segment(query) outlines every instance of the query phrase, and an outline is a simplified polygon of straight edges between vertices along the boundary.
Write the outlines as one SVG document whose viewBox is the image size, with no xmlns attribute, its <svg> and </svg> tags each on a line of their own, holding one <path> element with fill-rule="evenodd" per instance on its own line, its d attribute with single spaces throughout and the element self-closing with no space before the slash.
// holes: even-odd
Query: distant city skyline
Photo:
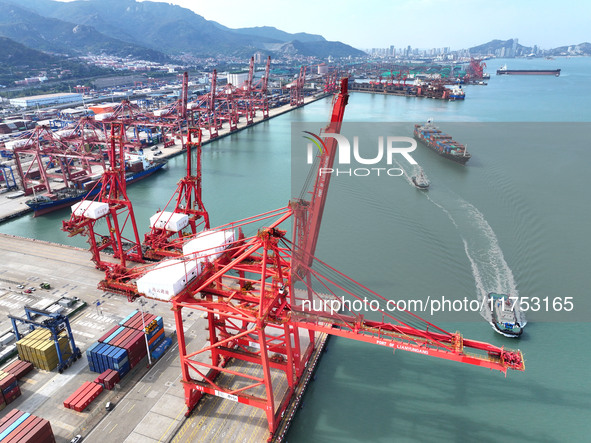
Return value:
<svg viewBox="0 0 591 443">
<path fill-rule="evenodd" d="M 591 32 L 588 25 L 591 14 L 591 2 L 584 0 L 572 0 L 568 2 L 560 2 L 545 0 L 401 0 L 370 0 L 365 2 L 345 0 L 306 1 L 276 0 L 272 2 L 256 0 L 250 2 L 227 0 L 221 3 L 213 2 L 196 2 L 192 0 L 165 0 L 170 3 L 190 9 L 207 19 L 231 28 L 262 26 L 272 26 L 290 33 L 303 32 L 323 35 L 327 40 L 338 40 L 360 49 L 395 46 L 400 47 L 409 45 L 420 48 L 449 47 L 453 50 L 474 46 L 496 39 L 505 40 L 516 37 L 523 46 L 537 45 L 545 49 L 591 41 Z"/>
</svg>

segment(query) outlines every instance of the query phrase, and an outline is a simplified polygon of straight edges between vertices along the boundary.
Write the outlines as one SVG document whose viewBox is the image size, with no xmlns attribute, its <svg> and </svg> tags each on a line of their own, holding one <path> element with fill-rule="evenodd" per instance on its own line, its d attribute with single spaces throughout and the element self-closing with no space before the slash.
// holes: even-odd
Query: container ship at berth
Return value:
<svg viewBox="0 0 591 443">
<path fill-rule="evenodd" d="M 549 70 L 509 70 L 506 65 L 497 70 L 496 74 L 499 75 L 553 75 L 557 77 L 560 76 L 561 69 Z"/>
<path fill-rule="evenodd" d="M 81 188 L 73 187 L 68 187 L 57 190 L 51 193 L 47 193 L 39 195 L 25 202 L 30 208 L 34 210 L 34 216 L 40 216 L 71 205 L 83 199 L 87 199 L 96 195 L 100 192 L 100 176 L 83 184 Z M 130 184 L 147 177 L 164 167 L 168 163 L 164 160 L 148 160 L 142 156 L 138 156 L 135 162 L 126 162 L 126 183 Z"/>
<path fill-rule="evenodd" d="M 452 137 L 444 133 L 428 121 L 425 125 L 415 124 L 414 137 L 423 142 L 428 147 L 443 157 L 464 165 L 471 157 L 464 145 L 453 140 Z"/>
</svg>

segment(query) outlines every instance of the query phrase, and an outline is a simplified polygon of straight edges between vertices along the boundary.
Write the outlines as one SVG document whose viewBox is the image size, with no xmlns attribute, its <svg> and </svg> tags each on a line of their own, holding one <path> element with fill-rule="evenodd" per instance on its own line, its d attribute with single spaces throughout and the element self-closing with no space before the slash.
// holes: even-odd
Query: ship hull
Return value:
<svg viewBox="0 0 591 443">
<path fill-rule="evenodd" d="M 415 128 L 414 134 L 415 138 L 416 138 L 424 144 L 430 149 L 442 157 L 463 165 L 465 165 L 470 158 L 471 158 L 471 154 L 463 155 L 455 155 L 441 150 L 433 143 L 429 140 L 425 138 L 418 128 Z"/>
<path fill-rule="evenodd" d="M 558 77 L 560 75 L 561 69 L 551 70 L 503 70 L 499 69 L 501 70 L 497 70 L 497 75 L 553 75 Z"/>
<path fill-rule="evenodd" d="M 97 186 L 88 192 L 84 192 L 78 195 L 61 198 L 47 202 L 35 203 L 26 203 L 34 212 L 34 217 L 41 216 L 69 206 L 88 197 L 92 197 L 98 194 L 100 190 L 100 186 Z M 126 177 L 126 183 L 129 184 L 134 183 L 151 175 L 165 166 L 166 163 L 159 163 L 148 169 L 137 173 L 132 174 Z"/>
<path fill-rule="evenodd" d="M 429 184 L 426 184 L 418 182 L 416 177 L 413 176 L 411 180 L 416 188 L 422 190 L 428 190 L 429 186 Z"/>
<path fill-rule="evenodd" d="M 508 300 L 511 298 L 507 295 L 491 293 L 488 295 L 488 299 L 491 309 L 491 316 L 490 323 L 495 331 L 504 336 L 512 338 L 517 338 L 521 336 L 526 322 L 520 311 L 519 304 Z"/>
</svg>

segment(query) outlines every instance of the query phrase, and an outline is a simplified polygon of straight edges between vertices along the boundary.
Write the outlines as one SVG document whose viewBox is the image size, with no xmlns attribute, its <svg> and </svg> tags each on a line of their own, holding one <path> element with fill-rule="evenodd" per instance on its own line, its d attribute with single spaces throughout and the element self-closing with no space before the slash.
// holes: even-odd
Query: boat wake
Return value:
<svg viewBox="0 0 591 443">
<path fill-rule="evenodd" d="M 432 203 L 444 212 L 457 230 L 463 243 L 465 252 L 470 264 L 476 287 L 477 296 L 479 301 L 486 300 L 490 292 L 510 295 L 512 297 L 520 297 L 513 273 L 505 259 L 497 238 L 492 228 L 480 211 L 473 205 L 456 195 L 451 195 L 440 188 L 435 192 L 421 194 Z M 483 309 L 481 315 L 489 322 L 493 319 L 488 303 L 483 303 Z M 522 326 L 526 325 L 526 320 L 523 315 Z"/>
<path fill-rule="evenodd" d="M 469 259 L 477 291 L 477 296 L 480 301 L 487 298 L 488 294 L 492 292 L 510 295 L 512 297 L 518 297 L 519 295 L 514 276 L 508 264 L 505 259 L 497 238 L 492 228 L 483 215 L 475 206 L 458 197 L 453 198 L 446 201 L 446 207 L 431 196 L 425 196 L 446 214 L 458 231 L 462 240 L 467 258 Z M 487 321 L 491 321 L 490 305 L 484 302 L 481 314 Z M 525 326 L 525 320 L 521 326 Z"/>
</svg>

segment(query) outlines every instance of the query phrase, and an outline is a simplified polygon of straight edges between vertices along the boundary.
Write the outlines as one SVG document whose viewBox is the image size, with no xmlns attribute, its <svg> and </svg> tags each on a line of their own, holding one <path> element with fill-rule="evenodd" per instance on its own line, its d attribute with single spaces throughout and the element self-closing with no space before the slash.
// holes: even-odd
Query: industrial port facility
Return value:
<svg viewBox="0 0 591 443">
<path fill-rule="evenodd" d="M 389 299 L 360 284 L 315 257 L 324 208 L 329 195 L 330 176 L 317 173 L 333 166 L 337 150 L 336 138 L 317 138 L 324 145 L 312 167 L 310 187 L 280 208 L 259 215 L 249 214 L 214 228 L 201 192 L 201 151 L 207 143 L 323 97 L 334 97 L 325 133 L 339 134 L 349 99 L 348 73 L 317 67 L 323 83 L 314 91 L 306 90 L 306 67 L 302 66 L 287 90 L 284 103 L 274 103 L 268 88 L 270 57 L 260 80 L 254 81 L 254 58 L 242 85 L 216 86 L 217 72 L 211 72 L 209 92 L 190 98 L 188 73 L 182 75 L 179 98 L 159 109 L 147 109 L 127 99 L 116 105 L 96 105 L 92 115 L 83 115 L 60 127 L 48 121 L 5 143 L 4 184 L 15 199 L 6 200 L 5 218 L 17 216 L 26 211 L 11 202 L 22 200 L 35 212 L 40 202 L 57 207 L 71 206 L 71 215 L 60 226 L 69 235 L 85 237 L 89 250 L 2 235 L 0 245 L 7 260 L 2 266 L 3 353 L 0 380 L 4 411 L 0 424 L 0 436 L 17 441 L 165 441 L 233 441 L 283 441 L 331 335 L 389 348 L 500 371 L 525 370 L 522 352 L 474 340 L 439 327 L 406 310 L 385 311 L 381 321 L 371 320 L 352 310 L 328 311 L 310 302 L 370 298 L 383 308 Z M 148 233 L 139 232 L 128 191 L 128 174 L 147 169 L 146 162 L 162 162 L 176 154 L 185 154 L 186 170 L 169 202 L 155 202 Z M 399 94 L 454 100 L 465 98 L 441 81 L 408 89 L 401 75 L 369 83 L 365 92 L 403 91 Z"/>
</svg>

